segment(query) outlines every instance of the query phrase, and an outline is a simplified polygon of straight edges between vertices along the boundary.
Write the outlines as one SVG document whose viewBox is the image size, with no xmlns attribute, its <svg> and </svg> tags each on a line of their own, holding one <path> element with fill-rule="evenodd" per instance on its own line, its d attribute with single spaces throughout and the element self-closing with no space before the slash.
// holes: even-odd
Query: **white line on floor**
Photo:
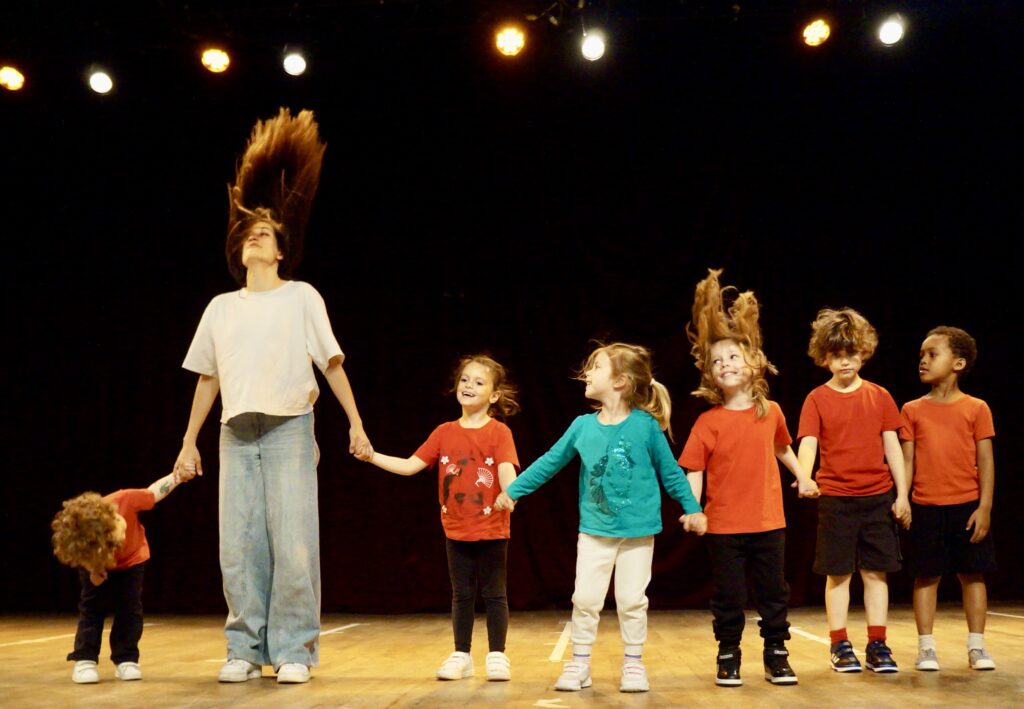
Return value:
<svg viewBox="0 0 1024 709">
<path fill-rule="evenodd" d="M 4 643 L 0 643 L 0 647 L 7 647 L 45 642 L 60 639 L 73 638 L 77 634 L 73 633 L 59 635 Z M 145 623 L 143 627 L 154 627 L 160 625 L 159 623 Z"/>
<path fill-rule="evenodd" d="M 359 626 L 363 625 L 363 623 L 352 623 L 350 624 L 331 629 L 320 633 L 321 636 L 339 633 L 345 630 Z"/>
<path fill-rule="evenodd" d="M 559 639 L 549 656 L 549 662 L 561 662 L 568 644 L 571 632 L 571 622 L 566 622 Z"/>
<path fill-rule="evenodd" d="M 1006 617 L 1024 620 L 1024 616 L 1011 614 L 988 611 L 987 615 Z"/>
<path fill-rule="evenodd" d="M 795 627 L 790 627 L 790 633 L 825 645 L 830 645 L 829 639 L 807 632 Z"/>
</svg>

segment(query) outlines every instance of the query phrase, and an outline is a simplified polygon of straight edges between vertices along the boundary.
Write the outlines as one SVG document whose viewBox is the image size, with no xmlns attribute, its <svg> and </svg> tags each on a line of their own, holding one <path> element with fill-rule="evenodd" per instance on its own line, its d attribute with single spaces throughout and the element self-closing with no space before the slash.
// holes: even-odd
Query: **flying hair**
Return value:
<svg viewBox="0 0 1024 709">
<path fill-rule="evenodd" d="M 237 165 L 234 184 L 228 185 L 229 209 L 226 254 L 230 273 L 241 286 L 245 283 L 246 269 L 241 262 L 241 252 L 247 233 L 256 222 L 267 222 L 273 227 L 282 256 L 278 272 L 287 277 L 300 262 L 305 231 L 318 185 L 326 144 L 320 140 L 317 124 L 311 111 L 303 110 L 293 117 L 287 108 L 280 108 L 278 116 L 256 122 L 245 150 Z"/>
<path fill-rule="evenodd" d="M 486 353 L 479 353 L 462 357 L 454 371 L 452 393 L 457 391 L 462 373 L 469 364 L 475 362 L 489 370 L 492 380 L 493 389 L 499 396 L 498 400 L 489 407 L 488 414 L 503 419 L 507 418 L 519 412 L 520 408 L 518 401 L 518 388 L 510 381 L 506 368 Z"/>
<path fill-rule="evenodd" d="M 742 352 L 745 363 L 751 370 L 751 395 L 754 401 L 758 417 L 764 417 L 769 410 L 768 384 L 765 378 L 765 372 L 777 373 L 776 367 L 769 362 L 762 349 L 762 337 L 759 324 L 759 304 L 752 290 L 739 293 L 734 286 L 721 286 L 719 279 L 723 269 L 709 269 L 707 277 L 696 285 L 691 321 L 685 327 L 695 365 L 701 373 L 701 384 L 692 394 L 716 405 L 724 404 L 723 393 L 714 382 L 709 354 L 711 346 L 722 340 L 733 340 Z"/>
</svg>

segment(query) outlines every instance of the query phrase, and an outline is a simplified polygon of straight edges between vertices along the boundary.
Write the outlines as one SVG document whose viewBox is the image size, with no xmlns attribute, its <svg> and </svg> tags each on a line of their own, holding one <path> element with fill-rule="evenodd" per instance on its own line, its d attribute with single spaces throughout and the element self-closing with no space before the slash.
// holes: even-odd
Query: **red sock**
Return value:
<svg viewBox="0 0 1024 709">
<path fill-rule="evenodd" d="M 886 641 L 886 626 L 867 626 L 868 638 L 868 642 L 870 643 L 877 640 Z"/>
<path fill-rule="evenodd" d="M 835 645 L 836 644 L 843 641 L 848 640 L 847 628 L 842 628 L 837 630 L 830 630 L 829 632 L 831 644 Z"/>
</svg>

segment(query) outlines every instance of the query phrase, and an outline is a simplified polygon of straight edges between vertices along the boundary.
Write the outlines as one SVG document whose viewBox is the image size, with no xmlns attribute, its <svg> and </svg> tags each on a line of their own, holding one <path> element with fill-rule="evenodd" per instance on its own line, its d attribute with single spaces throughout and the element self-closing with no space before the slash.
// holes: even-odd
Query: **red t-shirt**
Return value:
<svg viewBox="0 0 1024 709">
<path fill-rule="evenodd" d="M 805 400 L 800 417 L 798 437 L 812 436 L 819 440 L 820 466 L 816 478 L 821 494 L 831 496 L 866 496 L 884 493 L 894 486 L 885 458 L 882 435 L 886 431 L 899 431 L 901 424 L 900 412 L 888 391 L 878 385 L 862 380 L 862 385 L 852 392 L 841 393 L 824 384 L 812 390 Z"/>
<path fill-rule="evenodd" d="M 914 502 L 927 505 L 948 505 L 969 502 L 979 499 L 980 493 L 977 466 L 977 451 L 976 442 L 995 435 L 991 411 L 984 401 L 967 395 L 957 401 L 950 403 L 942 403 L 923 398 L 906 403 L 902 411 L 903 426 L 900 431 L 900 439 L 914 442 L 914 471 L 912 483 L 912 498 Z"/>
<path fill-rule="evenodd" d="M 791 443 L 782 411 L 775 402 L 770 402 L 766 417 L 758 418 L 754 407 L 743 410 L 731 410 L 718 406 L 700 415 L 694 425 L 678 462 L 687 471 L 705 471 L 707 501 L 704 510 L 708 520 L 708 533 L 731 534 L 769 531 L 785 527 L 779 466 L 775 454 L 775 446 L 785 446 Z"/>
<path fill-rule="evenodd" d="M 114 504 L 126 522 L 125 543 L 115 556 L 116 563 L 115 570 L 122 570 L 142 563 L 150 559 L 150 551 L 144 528 L 139 521 L 137 513 L 152 509 L 156 503 L 155 496 L 147 489 L 122 489 L 103 497 L 103 499 Z"/>
<path fill-rule="evenodd" d="M 508 511 L 494 511 L 494 502 L 501 489 L 497 473 L 499 464 L 510 463 L 519 469 L 519 463 L 511 432 L 503 422 L 492 419 L 484 426 L 477 429 L 464 428 L 456 421 L 445 423 L 437 427 L 414 455 L 430 465 L 438 462 L 439 497 L 442 524 L 447 537 L 454 540 L 471 541 L 510 538 L 510 515 Z"/>
</svg>

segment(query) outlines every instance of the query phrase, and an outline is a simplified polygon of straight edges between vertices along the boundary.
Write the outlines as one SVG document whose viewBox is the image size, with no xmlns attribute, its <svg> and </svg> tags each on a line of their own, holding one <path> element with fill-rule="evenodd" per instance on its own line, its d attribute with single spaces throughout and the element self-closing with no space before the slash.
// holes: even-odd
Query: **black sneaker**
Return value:
<svg viewBox="0 0 1024 709">
<path fill-rule="evenodd" d="M 741 652 L 740 648 L 732 648 L 720 650 L 717 659 L 717 666 L 716 685 L 721 686 L 739 686 L 743 684 L 740 676 Z"/>
<path fill-rule="evenodd" d="M 868 668 L 877 673 L 893 673 L 898 672 L 898 667 L 892 656 L 890 648 L 886 645 L 884 640 L 876 640 L 869 643 L 866 649 L 866 664 Z"/>
<path fill-rule="evenodd" d="M 833 670 L 839 672 L 860 672 L 862 669 L 861 665 L 854 652 L 851 642 L 848 640 L 844 640 L 831 645 L 831 652 L 830 663 Z"/>
<path fill-rule="evenodd" d="M 788 650 L 783 646 L 773 646 L 764 648 L 764 663 L 765 679 L 773 684 L 782 685 L 797 684 L 798 680 L 788 661 Z"/>
</svg>

